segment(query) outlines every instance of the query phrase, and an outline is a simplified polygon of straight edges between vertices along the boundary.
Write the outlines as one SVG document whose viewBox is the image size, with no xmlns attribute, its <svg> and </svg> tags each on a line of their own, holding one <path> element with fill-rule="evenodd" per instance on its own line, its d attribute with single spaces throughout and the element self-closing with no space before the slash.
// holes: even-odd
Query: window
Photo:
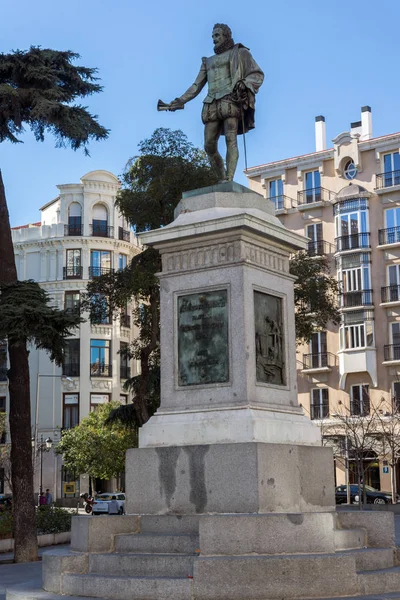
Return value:
<svg viewBox="0 0 400 600">
<path fill-rule="evenodd" d="M 63 429 L 69 429 L 74 427 L 79 424 L 79 394 L 64 394 L 63 399 Z"/>
<path fill-rule="evenodd" d="M 310 340 L 310 345 L 311 359 L 310 368 L 319 368 L 327 366 L 327 337 L 326 332 L 315 332 L 312 336 Z"/>
<path fill-rule="evenodd" d="M 320 173 L 318 169 L 314 171 L 305 173 L 304 184 L 305 182 L 305 189 L 306 193 L 305 196 L 307 204 L 321 201 L 321 188 Z"/>
<path fill-rule="evenodd" d="M 125 269 L 127 265 L 127 255 L 123 254 L 119 254 L 118 257 L 118 269 L 121 270 Z"/>
<path fill-rule="evenodd" d="M 284 208 L 283 183 L 282 179 L 277 179 L 275 180 L 271 180 L 268 185 L 268 197 L 275 205 L 275 210 L 281 210 Z"/>
<path fill-rule="evenodd" d="M 311 394 L 310 413 L 311 419 L 321 419 L 329 417 L 329 405 L 328 388 L 317 388 L 311 390 Z"/>
<path fill-rule="evenodd" d="M 80 236 L 82 235 L 82 226 L 81 209 L 81 205 L 77 202 L 72 202 L 68 209 L 68 235 L 71 236 L 75 235 Z"/>
<path fill-rule="evenodd" d="M 393 412 L 399 413 L 400 409 L 400 382 L 396 381 L 397 382 L 393 382 Z"/>
<path fill-rule="evenodd" d="M 349 160 L 345 165 L 343 173 L 345 178 L 348 180 L 352 180 L 356 177 L 358 172 L 353 160 Z"/>
<path fill-rule="evenodd" d="M 108 403 L 110 400 L 110 395 L 108 394 L 91 394 L 90 397 L 90 412 L 92 412 L 97 409 L 99 405 Z"/>
<path fill-rule="evenodd" d="M 371 257 L 370 253 L 366 252 L 362 252 L 360 253 L 348 254 L 340 256 L 337 259 L 336 266 L 338 270 L 343 269 L 341 270 L 357 267 L 371 263 Z"/>
<path fill-rule="evenodd" d="M 346 269 L 342 271 L 342 291 L 344 295 L 342 299 L 342 306 L 347 307 L 352 307 L 372 304 L 372 292 L 370 289 L 370 273 L 369 266 L 350 269 Z"/>
<path fill-rule="evenodd" d="M 370 411 L 369 385 L 365 384 L 359 384 L 351 386 L 350 403 L 350 411 L 351 415 L 360 416 L 365 416 L 369 415 Z"/>
<path fill-rule="evenodd" d="M 128 343 L 122 342 L 120 342 L 120 378 L 123 379 L 127 379 L 130 377 L 129 360 L 127 353 L 128 347 Z"/>
<path fill-rule="evenodd" d="M 385 222 L 386 230 L 382 232 L 381 230 L 379 233 L 379 244 L 385 244 L 400 243 L 400 207 L 393 207 L 395 208 L 385 209 Z"/>
<path fill-rule="evenodd" d="M 400 184 L 400 156 L 398 151 L 396 152 L 390 153 L 383 155 L 384 179 L 384 187 L 389 187 Z"/>
<path fill-rule="evenodd" d="M 1 396 L 0 399 L 0 413 L 5 413 L 6 411 L 6 398 L 5 396 Z M 6 433 L 4 430 L 0 438 L 0 444 L 5 444 L 6 442 Z"/>
<path fill-rule="evenodd" d="M 340 327 L 340 346 L 342 350 L 368 347 L 372 347 L 374 344 L 373 317 L 373 311 L 352 311 L 342 314 L 343 321 Z"/>
<path fill-rule="evenodd" d="M 0 381 L 7 381 L 7 342 L 3 340 L 0 340 Z"/>
<path fill-rule="evenodd" d="M 112 376 L 112 372 L 110 356 L 110 340 L 91 339 L 91 351 L 90 360 L 91 364 L 90 369 L 91 376 L 110 377 Z"/>
<path fill-rule="evenodd" d="M 67 339 L 65 342 L 64 358 L 62 367 L 63 375 L 68 376 L 80 376 L 80 339 Z"/>
<path fill-rule="evenodd" d="M 72 249 L 66 251 L 66 266 L 64 274 L 64 279 L 72 279 L 81 278 L 82 276 L 81 249 Z"/>
<path fill-rule="evenodd" d="M 120 404 L 125 405 L 129 404 L 128 403 L 128 395 L 124 394 L 120 394 Z"/>
<path fill-rule="evenodd" d="M 390 356 L 390 360 L 400 360 L 400 322 L 394 322 L 390 324 L 390 339 L 392 346 L 392 352 Z"/>
<path fill-rule="evenodd" d="M 110 314 L 109 305 L 107 297 L 103 294 L 94 294 L 92 297 L 92 302 L 90 319 L 92 324 L 110 324 Z"/>
<path fill-rule="evenodd" d="M 108 215 L 107 210 L 105 206 L 101 204 L 96 204 L 93 208 L 92 236 L 108 237 Z"/>
<path fill-rule="evenodd" d="M 71 313 L 79 313 L 80 309 L 80 292 L 78 291 L 67 291 L 66 293 L 65 291 L 64 302 L 64 306 L 65 310 Z"/>
<path fill-rule="evenodd" d="M 334 207 L 336 235 L 340 243 L 337 248 L 338 251 L 349 250 L 357 248 L 369 247 L 369 230 L 367 212 L 368 205 L 366 199 L 359 199 L 357 200 L 350 200 L 337 203 Z"/>
<path fill-rule="evenodd" d="M 102 250 L 94 250 L 96 251 L 91 251 L 90 274 L 92 277 L 110 273 L 111 271 L 111 252 Z"/>
<path fill-rule="evenodd" d="M 383 301 L 391 302 L 400 301 L 400 265 L 389 265 L 387 273 L 388 283 L 388 287 L 386 295 Z"/>
<path fill-rule="evenodd" d="M 323 234 L 322 223 L 314 223 L 307 226 L 306 229 L 306 236 L 310 238 L 311 242 L 308 242 L 308 253 L 311 255 L 324 255 L 323 238 Z"/>
</svg>

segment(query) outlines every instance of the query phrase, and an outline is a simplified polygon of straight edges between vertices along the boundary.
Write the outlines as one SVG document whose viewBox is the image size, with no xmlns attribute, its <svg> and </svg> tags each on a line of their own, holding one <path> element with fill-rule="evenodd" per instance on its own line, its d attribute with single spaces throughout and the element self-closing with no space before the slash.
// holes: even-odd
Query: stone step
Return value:
<svg viewBox="0 0 400 600">
<path fill-rule="evenodd" d="M 170 535 L 166 534 L 143 533 L 139 534 L 120 534 L 115 537 L 115 548 L 116 552 L 160 553 L 165 554 L 169 553 L 188 554 L 195 553 L 199 546 L 199 538 L 197 535 L 179 534 Z"/>
<path fill-rule="evenodd" d="M 193 575 L 193 564 L 194 556 L 189 555 L 159 554 L 155 555 L 147 554 L 138 554 L 109 553 L 105 554 L 89 554 L 89 573 L 95 573 L 103 575 L 127 576 L 160 577 L 185 577 Z"/>
<path fill-rule="evenodd" d="M 199 524 L 200 517 L 195 515 L 180 516 L 172 515 L 142 515 L 140 518 L 140 532 L 143 533 L 178 534 L 198 534 Z"/>
<path fill-rule="evenodd" d="M 366 530 L 363 528 L 355 528 L 353 529 L 335 529 L 334 531 L 335 551 L 343 550 L 354 549 L 362 548 L 366 546 Z"/>
<path fill-rule="evenodd" d="M 356 571 L 372 571 L 374 570 L 390 568 L 394 566 L 394 552 L 392 548 L 363 548 L 343 551 L 339 554 L 347 555 L 351 555 L 355 557 L 356 567 Z"/>
<path fill-rule="evenodd" d="M 298 600 L 400 600 L 400 592 L 392 592 L 390 593 L 385 593 L 368 595 L 348 596 L 344 597 L 326 598 L 302 598 Z"/>
<path fill-rule="evenodd" d="M 65 574 L 63 577 L 62 587 L 63 599 L 65 600 L 65 595 L 70 596 L 85 596 L 99 598 L 106 598 L 112 600 L 191 600 L 192 596 L 192 586 L 193 580 L 189 578 L 155 577 L 126 577 L 74 574 Z"/>
<path fill-rule="evenodd" d="M 391 567 L 391 568 L 368 571 L 363 571 L 358 573 L 360 590 L 361 594 L 379 594 L 391 592 L 399 592 L 400 596 L 400 567 Z"/>
</svg>

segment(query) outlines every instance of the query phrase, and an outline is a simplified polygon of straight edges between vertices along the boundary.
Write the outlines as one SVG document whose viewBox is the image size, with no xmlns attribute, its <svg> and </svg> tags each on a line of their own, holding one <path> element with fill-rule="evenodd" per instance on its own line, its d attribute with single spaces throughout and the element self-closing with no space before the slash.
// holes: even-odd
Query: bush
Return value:
<svg viewBox="0 0 400 600">
<path fill-rule="evenodd" d="M 5 538 L 12 537 L 13 527 L 13 521 L 12 514 L 11 510 L 4 510 L 0 512 L 0 537 Z"/>
<path fill-rule="evenodd" d="M 71 513 L 64 509 L 52 506 L 42 506 L 37 508 L 36 515 L 37 535 L 44 534 L 67 532 L 71 530 Z"/>
</svg>

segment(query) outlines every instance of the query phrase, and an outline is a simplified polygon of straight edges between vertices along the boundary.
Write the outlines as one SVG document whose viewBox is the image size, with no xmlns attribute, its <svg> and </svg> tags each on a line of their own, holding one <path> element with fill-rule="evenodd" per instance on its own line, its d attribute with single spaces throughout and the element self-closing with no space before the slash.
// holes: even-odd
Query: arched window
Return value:
<svg viewBox="0 0 400 600">
<path fill-rule="evenodd" d="M 92 235 L 102 237 L 111 237 L 110 232 L 108 221 L 108 212 L 106 206 L 102 204 L 95 204 L 93 210 Z"/>
<path fill-rule="evenodd" d="M 77 202 L 73 202 L 69 205 L 68 212 L 68 235 L 75 235 L 82 236 L 82 210 L 81 205 Z"/>
</svg>

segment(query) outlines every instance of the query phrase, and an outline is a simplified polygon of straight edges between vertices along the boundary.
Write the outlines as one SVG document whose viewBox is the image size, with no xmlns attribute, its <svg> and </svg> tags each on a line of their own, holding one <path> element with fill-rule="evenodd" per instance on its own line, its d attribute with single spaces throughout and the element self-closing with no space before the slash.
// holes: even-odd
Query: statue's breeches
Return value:
<svg viewBox="0 0 400 600">
<path fill-rule="evenodd" d="M 241 115 L 240 105 L 232 101 L 230 98 L 225 97 L 218 100 L 213 100 L 212 103 L 204 103 L 202 111 L 202 120 L 203 124 L 211 122 L 222 121 L 232 117 L 239 119 Z"/>
</svg>

